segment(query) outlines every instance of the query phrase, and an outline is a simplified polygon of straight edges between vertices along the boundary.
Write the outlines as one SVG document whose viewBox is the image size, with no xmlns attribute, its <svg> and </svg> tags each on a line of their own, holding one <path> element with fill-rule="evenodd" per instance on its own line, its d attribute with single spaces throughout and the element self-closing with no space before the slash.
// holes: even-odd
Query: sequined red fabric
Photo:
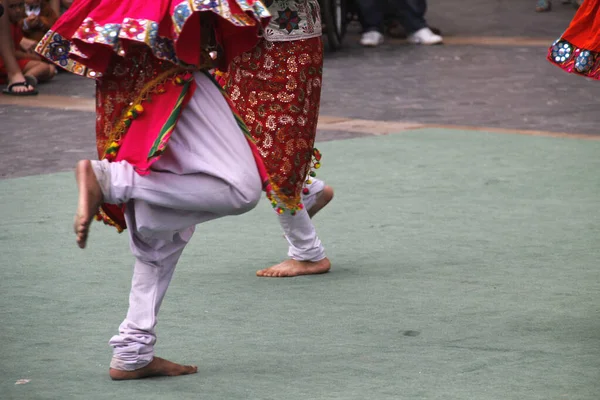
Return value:
<svg viewBox="0 0 600 400">
<path fill-rule="evenodd" d="M 262 41 L 253 50 L 235 58 L 229 69 L 227 91 L 244 120 L 261 154 L 271 181 L 271 189 L 278 203 L 290 210 L 298 209 L 303 184 L 308 175 L 311 164 L 320 103 L 323 55 L 323 48 L 321 37 L 303 40 L 274 42 Z"/>
<path fill-rule="evenodd" d="M 126 160 L 135 167 L 139 174 L 148 174 L 150 166 L 160 155 L 161 151 L 152 151 L 158 141 L 159 149 L 164 149 L 170 136 L 171 130 L 165 128 L 182 92 L 184 80 L 190 79 L 191 73 L 166 61 L 156 59 L 148 48 L 138 46 L 125 58 L 114 55 L 103 75 L 96 80 L 96 142 L 99 159 L 107 158 L 111 161 Z M 126 226 L 123 213 L 124 205 L 103 204 L 98 218 L 122 231 Z M 193 92 L 193 87 L 186 93 L 184 104 Z"/>
<path fill-rule="evenodd" d="M 598 80 L 600 80 L 600 2 L 596 1 L 587 0 L 581 5 L 566 31 L 563 34 L 549 49 L 547 58 L 551 62 L 567 72 Z"/>
<path fill-rule="evenodd" d="M 256 0 L 155 0 L 151 1 L 137 0 L 78 0 L 67 10 L 39 43 L 36 50 L 43 56 L 73 73 L 94 78 L 103 73 L 107 67 L 113 53 L 127 57 L 131 46 L 142 45 L 148 47 L 155 57 L 185 67 L 199 66 L 206 62 L 200 43 L 208 43 L 210 34 L 202 30 L 211 24 L 215 40 L 215 50 L 219 49 L 219 60 L 221 68 L 226 68 L 232 58 L 256 45 L 259 33 L 271 18 L 264 4 Z"/>
</svg>

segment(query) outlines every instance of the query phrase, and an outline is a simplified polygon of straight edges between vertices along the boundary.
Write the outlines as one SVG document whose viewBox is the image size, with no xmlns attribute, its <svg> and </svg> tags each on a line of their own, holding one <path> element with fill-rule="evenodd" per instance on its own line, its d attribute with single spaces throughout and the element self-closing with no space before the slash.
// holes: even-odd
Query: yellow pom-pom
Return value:
<svg viewBox="0 0 600 400">
<path fill-rule="evenodd" d="M 136 112 L 141 113 L 145 110 L 144 109 L 142 105 L 139 104 L 135 106 L 134 109 Z"/>
<path fill-rule="evenodd" d="M 133 113 L 132 111 L 128 111 L 126 114 L 126 117 L 129 118 L 133 118 Z"/>
<path fill-rule="evenodd" d="M 318 169 L 322 166 L 321 165 L 320 163 L 316 163 L 314 166 L 315 169 Z"/>
</svg>

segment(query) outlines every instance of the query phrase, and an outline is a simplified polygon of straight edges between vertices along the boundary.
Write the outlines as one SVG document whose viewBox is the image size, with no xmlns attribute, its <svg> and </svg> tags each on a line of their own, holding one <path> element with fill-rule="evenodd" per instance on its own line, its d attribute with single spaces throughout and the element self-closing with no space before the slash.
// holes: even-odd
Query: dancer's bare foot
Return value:
<svg viewBox="0 0 600 400">
<path fill-rule="evenodd" d="M 78 205 L 74 223 L 74 231 L 76 235 L 76 240 L 80 248 L 85 248 L 91 221 L 98 211 L 102 201 L 102 193 L 91 164 L 90 160 L 81 160 L 77 164 L 75 173 L 79 191 Z"/>
<path fill-rule="evenodd" d="M 146 366 L 137 370 L 131 371 L 126 371 L 110 368 L 109 373 L 112 380 L 129 380 L 160 376 L 174 376 L 187 375 L 197 373 L 198 369 L 197 366 L 176 364 L 172 362 L 155 356 L 152 361 Z"/>
<path fill-rule="evenodd" d="M 303 275 L 323 274 L 328 272 L 331 268 L 331 264 L 328 258 L 323 258 L 325 259 L 316 262 L 306 261 L 299 261 L 291 259 L 286 260 L 279 264 L 256 272 L 257 276 L 262 277 L 291 277 Z"/>
<path fill-rule="evenodd" d="M 326 185 L 323 190 L 317 196 L 315 203 L 308 211 L 309 217 L 311 218 L 329 203 L 333 199 L 334 195 L 334 191 L 332 187 Z"/>
</svg>

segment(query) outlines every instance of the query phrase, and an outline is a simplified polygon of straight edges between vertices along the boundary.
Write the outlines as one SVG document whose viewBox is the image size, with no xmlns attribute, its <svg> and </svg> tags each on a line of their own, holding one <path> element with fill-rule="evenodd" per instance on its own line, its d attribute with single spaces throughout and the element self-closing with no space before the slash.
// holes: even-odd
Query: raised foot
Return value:
<svg viewBox="0 0 600 400">
<path fill-rule="evenodd" d="M 90 160 L 82 160 L 77 163 L 75 172 L 79 193 L 77 210 L 74 222 L 74 231 L 76 235 L 76 240 L 79 247 L 83 249 L 86 245 L 90 225 L 93 218 L 96 214 L 102 202 L 102 193 L 91 164 Z"/>
<path fill-rule="evenodd" d="M 183 365 L 177 364 L 167 360 L 155 356 L 152 361 L 146 366 L 137 370 L 131 371 L 126 371 L 109 368 L 109 374 L 112 380 L 129 380 L 160 376 L 174 376 L 187 375 L 197 373 L 198 369 L 197 366 Z"/>
<path fill-rule="evenodd" d="M 257 271 L 256 275 L 260 277 L 291 277 L 303 275 L 323 274 L 328 272 L 331 268 L 331 264 L 328 258 L 323 258 L 325 259 L 316 262 L 306 261 L 300 261 L 289 259 L 281 263 L 271 267 Z"/>
<path fill-rule="evenodd" d="M 333 199 L 334 195 L 334 189 L 330 186 L 325 186 L 323 190 L 317 196 L 315 203 L 308 211 L 309 217 L 311 218 L 319 212 L 323 208 Z"/>
</svg>

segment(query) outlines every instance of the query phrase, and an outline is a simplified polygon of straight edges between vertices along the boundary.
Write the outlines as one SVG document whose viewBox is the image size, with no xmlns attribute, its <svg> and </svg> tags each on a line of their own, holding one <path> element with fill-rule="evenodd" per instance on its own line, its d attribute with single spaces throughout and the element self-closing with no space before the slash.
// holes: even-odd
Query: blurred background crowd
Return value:
<svg viewBox="0 0 600 400">
<path fill-rule="evenodd" d="M 0 83 L 8 86 L 3 90 L 3 94 L 18 95 L 32 95 L 37 94 L 37 87 L 38 83 L 47 81 L 53 78 L 58 71 L 55 66 L 45 61 L 34 52 L 37 44 L 56 21 L 72 4 L 72 0 L 2 0 L 1 4 L 0 31 Z"/>
<path fill-rule="evenodd" d="M 74 0 L 0 0 L 1 15 L 0 20 L 0 84 L 4 85 L 3 94 L 19 96 L 38 94 L 38 84 L 50 80 L 59 72 L 55 66 L 45 61 L 35 53 L 36 46 L 55 22 L 72 4 Z M 350 0 L 350 6 L 361 29 L 360 44 L 366 47 L 376 47 L 384 43 L 386 37 L 405 38 L 409 44 L 424 45 L 443 44 L 443 37 L 440 27 L 431 27 L 426 20 L 427 0 Z M 534 8 L 532 3 L 532 11 L 543 12 L 552 11 L 552 0 L 536 0 Z M 583 0 L 562 0 L 563 5 L 579 7 Z"/>
</svg>

